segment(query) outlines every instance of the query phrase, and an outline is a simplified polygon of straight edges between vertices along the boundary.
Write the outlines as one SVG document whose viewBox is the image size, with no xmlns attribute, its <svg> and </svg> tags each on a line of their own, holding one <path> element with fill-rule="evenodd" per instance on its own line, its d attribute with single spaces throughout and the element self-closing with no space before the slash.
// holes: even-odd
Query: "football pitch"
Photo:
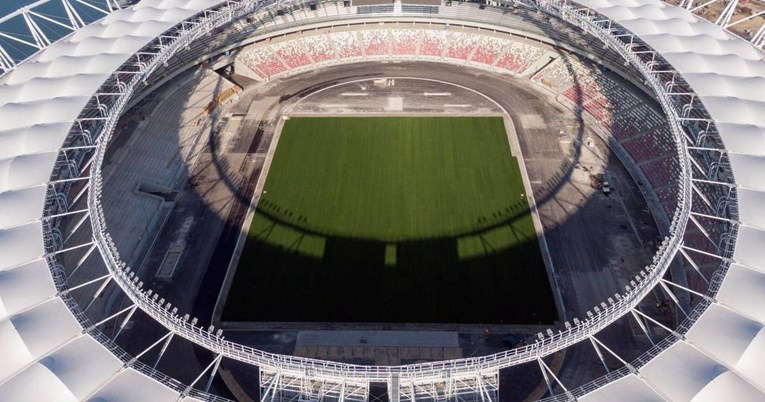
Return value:
<svg viewBox="0 0 765 402">
<path fill-rule="evenodd" d="M 516 157 L 511 152 L 502 117 L 375 117 L 329 118 L 293 118 L 285 123 L 232 283 L 221 320 L 228 321 L 428 323 L 549 323 L 557 317 Z"/>
</svg>

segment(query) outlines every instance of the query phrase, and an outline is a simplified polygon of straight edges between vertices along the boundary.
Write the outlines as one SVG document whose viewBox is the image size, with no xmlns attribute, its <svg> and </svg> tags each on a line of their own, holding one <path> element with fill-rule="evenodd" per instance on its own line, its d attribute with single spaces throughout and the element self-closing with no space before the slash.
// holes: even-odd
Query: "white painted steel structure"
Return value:
<svg viewBox="0 0 765 402">
<path fill-rule="evenodd" d="M 369 382 L 386 382 L 397 399 L 453 397 L 457 394 L 436 395 L 426 384 L 449 383 L 456 390 L 474 390 L 475 399 L 493 399 L 497 369 L 537 361 L 550 387 L 565 390 L 560 399 L 613 400 L 629 395 L 639 400 L 716 400 L 722 394 L 737 400 L 765 399 L 765 380 L 759 363 L 765 351 L 761 335 L 765 320 L 765 262 L 761 245 L 765 244 L 765 183 L 760 173 L 765 165 L 765 59 L 757 48 L 685 10 L 653 0 L 625 2 L 584 0 L 578 3 L 540 0 L 518 3 L 573 23 L 617 52 L 642 75 L 668 115 L 683 173 L 678 191 L 678 205 L 667 237 L 653 261 L 623 294 L 596 309 L 594 315 L 533 344 L 491 356 L 393 367 L 361 366 L 270 354 L 230 342 L 211 330 L 198 328 L 141 285 L 113 247 L 100 204 L 102 188 L 101 165 L 115 125 L 134 93 L 175 54 L 214 29 L 263 8 L 282 7 L 287 3 L 240 0 L 145 0 L 135 6 L 114 12 L 97 22 L 81 27 L 54 44 L 35 34 L 38 51 L 21 63 L 4 57 L 0 88 L 0 289 L 0 391 L 0 400 L 183 400 L 214 398 L 167 378 L 124 353 L 89 321 L 70 297 L 65 274 L 56 257 L 73 249 L 98 251 L 109 272 L 89 285 L 117 283 L 134 304 L 103 321 L 131 316 L 139 308 L 169 331 L 153 347 L 177 337 L 202 345 L 217 356 L 191 386 L 209 374 L 214 375 L 223 357 L 259 366 L 267 374 L 266 395 L 274 395 L 292 384 L 294 392 L 306 394 L 319 383 L 324 398 L 365 400 Z M 541 358 L 579 342 L 590 341 L 599 354 L 611 350 L 595 337 L 602 329 L 630 313 L 641 323 L 652 318 L 634 308 L 650 291 L 679 286 L 662 278 L 672 263 L 681 256 L 691 267 L 701 251 L 683 245 L 685 229 L 689 222 L 707 233 L 701 219 L 724 223 L 726 233 L 715 254 L 721 263 L 708 292 L 680 327 L 636 361 L 592 384 L 572 391 L 560 384 Z M 91 243 L 68 245 L 55 224 L 60 218 L 89 220 L 94 235 Z M 71 192 L 87 199 L 87 209 L 69 210 Z"/>
</svg>

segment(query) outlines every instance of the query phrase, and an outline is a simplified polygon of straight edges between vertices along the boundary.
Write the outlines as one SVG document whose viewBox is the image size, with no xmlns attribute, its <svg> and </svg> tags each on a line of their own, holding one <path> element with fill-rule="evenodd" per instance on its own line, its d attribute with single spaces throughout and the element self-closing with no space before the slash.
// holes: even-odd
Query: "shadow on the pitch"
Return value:
<svg viewBox="0 0 765 402">
<path fill-rule="evenodd" d="M 537 239 L 518 237 L 506 244 L 492 244 L 479 233 L 462 236 L 452 236 L 394 242 L 302 232 L 294 225 L 289 226 L 291 239 L 274 243 L 268 239 L 273 230 L 285 230 L 280 221 L 273 220 L 260 231 L 251 234 L 243 251 L 222 316 L 222 321 L 322 322 L 477 324 L 550 324 L 558 318 Z M 480 242 L 485 246 L 481 252 L 466 256 L 459 245 L 464 238 Z M 318 247 L 301 248 L 306 236 Z M 497 227 L 513 227 L 511 220 L 493 225 Z M 495 228 L 485 228 L 486 233 Z"/>
</svg>

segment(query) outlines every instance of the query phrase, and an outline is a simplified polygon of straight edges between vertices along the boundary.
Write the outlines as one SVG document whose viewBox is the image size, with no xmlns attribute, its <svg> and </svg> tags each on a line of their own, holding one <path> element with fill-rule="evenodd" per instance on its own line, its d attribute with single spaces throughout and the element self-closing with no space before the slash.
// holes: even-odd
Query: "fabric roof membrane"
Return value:
<svg viewBox="0 0 765 402">
<path fill-rule="evenodd" d="M 134 7 L 112 13 L 101 21 L 85 27 L 0 78 L 0 119 L 4 124 L 0 132 L 0 357 L 0 398 L 15 401 L 72 401 L 86 399 L 94 401 L 176 401 L 179 393 L 133 369 L 123 369 L 122 363 L 82 329 L 63 301 L 58 298 L 44 258 L 41 218 L 46 188 L 60 146 L 80 112 L 107 77 L 156 36 L 186 18 L 224 0 L 144 0 Z M 732 265 L 713 304 L 688 333 L 688 342 L 678 341 L 640 369 L 640 377 L 631 374 L 592 392 L 580 401 L 610 400 L 647 401 L 670 399 L 683 401 L 762 400 L 765 375 L 761 369 L 765 351 L 765 246 L 765 142 L 765 56 L 746 42 L 732 36 L 713 24 L 698 19 L 686 10 L 653 0 L 585 0 L 578 2 L 616 20 L 662 53 L 698 92 L 726 144 L 733 153 L 729 156 L 739 188 L 740 227 L 734 257 L 737 263 Z"/>
</svg>

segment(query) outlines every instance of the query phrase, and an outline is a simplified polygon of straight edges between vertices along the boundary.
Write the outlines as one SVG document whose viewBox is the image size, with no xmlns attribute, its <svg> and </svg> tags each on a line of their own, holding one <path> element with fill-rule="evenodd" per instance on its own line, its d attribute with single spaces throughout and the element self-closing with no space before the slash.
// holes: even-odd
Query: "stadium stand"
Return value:
<svg viewBox="0 0 765 402">
<path fill-rule="evenodd" d="M 446 31 L 440 31 L 424 30 L 421 44 L 419 54 L 423 56 L 434 56 L 439 58 L 443 56 L 446 40 L 445 41 Z"/>
<path fill-rule="evenodd" d="M 574 59 L 566 59 L 558 58 L 532 76 L 531 80 L 547 88 L 557 95 L 559 100 L 583 111 L 585 117 L 599 127 L 604 135 L 613 139 L 616 144 L 622 147 L 649 181 L 654 192 L 667 215 L 671 214 L 676 205 L 676 193 L 671 189 L 676 186 L 679 169 L 677 165 L 673 141 L 664 119 L 637 96 L 620 85 L 607 75 L 586 66 Z"/>
<path fill-rule="evenodd" d="M 278 44 L 261 44 L 243 54 L 245 64 L 266 77 L 290 73 L 293 69 L 334 60 L 335 53 L 341 59 L 355 60 L 361 57 L 399 56 L 430 57 L 441 57 L 488 68 L 497 68 L 519 76 L 541 60 L 547 53 L 544 49 L 508 39 L 479 33 L 425 29 L 369 29 L 358 32 L 339 32 L 292 38 Z M 674 208 L 675 196 L 665 188 L 676 185 L 675 175 L 678 171 L 677 165 L 672 163 L 674 156 L 674 145 L 663 118 L 635 94 L 627 90 L 608 75 L 573 58 L 558 57 L 533 74 L 529 79 L 555 93 L 561 102 L 582 111 L 588 120 L 600 128 L 603 133 L 622 147 L 648 180 L 668 215 Z"/>
<path fill-rule="evenodd" d="M 508 42 L 492 37 L 485 36 L 480 38 L 477 42 L 475 50 L 470 60 L 480 63 L 491 65 L 497 60 L 498 56 L 504 52 L 504 45 Z"/>
<path fill-rule="evenodd" d="M 524 72 L 536 62 L 545 54 L 544 50 L 533 46 L 527 45 L 517 42 L 511 42 L 506 51 L 496 62 L 496 67 L 506 70 L 519 75 Z"/>
<path fill-rule="evenodd" d="M 391 30 L 392 44 L 391 53 L 395 55 L 416 55 L 422 31 L 418 30 L 401 30 L 397 29 L 392 31 Z"/>
<path fill-rule="evenodd" d="M 319 63 L 335 59 L 335 53 L 334 46 L 328 35 L 322 34 L 323 35 L 308 36 L 303 39 L 303 45 L 310 57 L 315 63 Z"/>
<path fill-rule="evenodd" d="M 745 96 L 756 82 L 736 76 L 740 68 L 721 68 L 714 58 L 722 57 L 748 63 L 755 70 L 762 60 L 751 57 L 753 48 L 727 35 L 722 29 L 690 15 L 683 10 L 653 1 L 632 4 L 586 1 L 581 5 L 592 7 L 623 24 L 629 24 L 632 32 L 655 48 L 669 36 L 674 40 L 662 52 L 683 73 L 694 67 L 688 77 L 700 97 L 715 98 L 708 107 L 729 119 L 719 123 L 720 134 L 735 151 L 731 155 L 741 187 L 737 188 L 741 201 L 741 222 L 736 253 L 725 258 L 731 265 L 722 269 L 713 293 L 706 302 L 710 309 L 699 311 L 676 339 L 661 343 L 635 365 L 641 374 L 614 375 L 587 389 L 588 395 L 573 391 L 579 401 L 618 400 L 628 395 L 637 400 L 762 400 L 761 340 L 763 318 L 758 295 L 762 294 L 761 262 L 762 226 L 762 201 L 761 150 L 759 125 L 757 100 Z M 4 252 L 1 310 L 6 318 L 3 328 L 4 342 L 0 394 L 9 400 L 51 399 L 80 400 L 123 400 L 126 394 L 134 400 L 187 400 L 188 388 L 172 392 L 155 381 L 144 378 L 135 359 L 128 361 L 121 354 L 96 344 L 85 324 L 76 322 L 63 302 L 65 294 L 50 284 L 43 292 L 43 281 L 50 278 L 42 253 L 32 262 L 18 258 L 28 256 L 35 232 L 10 226 L 3 232 Z M 64 66 L 53 63 L 62 59 L 47 54 L 4 77 L 3 88 L 25 85 L 21 77 L 42 73 L 39 64 L 55 74 L 44 78 L 51 91 L 51 100 L 31 102 L 22 96 L 4 105 L 7 124 L 34 124 L 52 132 L 58 125 L 48 118 L 64 115 L 51 112 L 65 106 L 58 101 L 67 93 L 67 104 L 77 104 L 70 92 L 87 87 L 94 92 L 103 78 L 124 61 L 122 55 L 137 51 L 146 41 L 170 28 L 171 24 L 192 16 L 213 2 L 188 2 L 188 9 L 177 1 L 151 1 L 146 15 L 162 15 L 166 19 L 146 21 L 139 9 L 120 10 L 96 29 L 85 29 L 68 39 L 96 38 L 103 51 L 83 59 L 81 64 L 98 70 L 92 85 L 68 85 L 60 79 L 72 76 Z M 585 110 L 585 117 L 612 131 L 620 142 L 634 139 L 636 144 L 654 140 L 653 148 L 669 145 L 663 134 L 648 134 L 646 128 L 662 128 L 662 119 L 649 109 L 622 107 L 585 98 L 577 104 Z M 36 179 L 17 167 L 3 169 L 2 197 L 29 191 L 27 187 Z M 103 26 L 126 28 L 140 35 L 122 35 L 119 54 L 115 54 L 111 38 L 101 36 Z M 27 149 L 5 156 L 20 164 L 33 157 L 43 168 L 48 167 L 38 155 L 30 156 Z M 620 118 L 626 113 L 645 113 L 645 127 L 632 127 Z M 27 120 L 18 116 L 18 104 L 47 107 Z M 207 55 L 205 48 L 214 48 L 215 37 L 192 45 L 189 55 Z M 674 169 L 655 157 L 640 163 L 646 171 Z M 298 14 L 262 17 L 266 25 L 296 21 Z M 668 203 L 677 189 L 667 184 L 655 190 Z M 703 244 L 704 233 L 692 230 L 689 244 Z M 352 8 L 331 4 L 335 14 L 350 13 Z M 722 80 L 730 92 L 723 97 L 716 96 Z M 570 41 L 578 46 L 590 39 L 583 35 Z M 2 208 L 11 213 L 2 219 L 16 219 L 16 210 Z M 500 15 L 500 9 L 489 7 L 485 13 Z M 13 282 L 23 275 L 28 275 L 29 283 Z M 530 30 L 539 24 L 531 21 L 522 25 Z M 16 285 L 25 285 L 22 292 L 14 292 Z M 62 121 L 71 122 L 75 116 L 66 116 Z M 548 21 L 553 28 L 565 25 Z M 447 9 L 456 15 L 458 6 Z M 49 178 L 47 169 L 41 183 Z M 29 303 L 19 308 L 19 300 Z M 673 36 L 677 31 L 690 34 Z"/>
<path fill-rule="evenodd" d="M 300 41 L 287 41 L 274 46 L 277 56 L 283 60 L 290 69 L 302 67 L 312 63 L 301 45 Z"/>
<path fill-rule="evenodd" d="M 337 50 L 338 57 L 342 59 L 353 58 L 357 58 L 362 56 L 362 47 L 356 32 L 338 32 L 330 34 Z"/>
<path fill-rule="evenodd" d="M 468 60 L 472 52 L 475 48 L 477 44 L 477 36 L 459 32 L 451 32 L 448 44 L 448 48 L 446 52 L 446 57 L 463 60 Z"/>
<path fill-rule="evenodd" d="M 343 31 L 292 38 L 277 44 L 261 43 L 244 52 L 239 58 L 250 68 L 260 76 L 268 78 L 290 74 L 292 70 L 337 59 L 349 61 L 364 57 L 435 57 L 459 60 L 485 67 L 495 66 L 516 75 L 521 75 L 548 52 L 541 48 L 507 39 L 475 33 L 451 32 L 443 30 L 421 29 L 370 29 L 357 32 L 349 32 Z"/>
<path fill-rule="evenodd" d="M 262 47 L 256 49 L 251 52 L 245 53 L 241 58 L 246 65 L 264 77 L 271 77 L 275 75 L 286 71 L 288 69 L 281 60 L 279 60 L 270 47 Z"/>
<path fill-rule="evenodd" d="M 161 196 L 151 195 L 142 186 L 168 192 L 178 188 L 188 175 L 187 166 L 199 153 L 204 133 L 202 122 L 206 120 L 205 107 L 220 94 L 234 85 L 210 70 L 200 70 L 180 81 L 179 86 L 147 102 L 138 113 L 138 127 L 133 135 L 125 140 L 124 145 L 115 150 L 104 169 L 105 182 L 119 190 L 102 198 L 107 212 L 106 218 L 109 224 L 126 229 L 114 234 L 113 239 L 119 250 L 124 250 L 134 266 L 139 266 L 146 246 L 142 241 L 150 236 L 137 236 L 128 234 L 144 234 L 154 230 L 163 218 L 166 205 Z"/>
<path fill-rule="evenodd" d="M 388 30 L 368 30 L 361 33 L 362 40 L 365 56 L 372 56 L 389 55 L 389 46 L 391 41 L 388 37 Z"/>
</svg>

